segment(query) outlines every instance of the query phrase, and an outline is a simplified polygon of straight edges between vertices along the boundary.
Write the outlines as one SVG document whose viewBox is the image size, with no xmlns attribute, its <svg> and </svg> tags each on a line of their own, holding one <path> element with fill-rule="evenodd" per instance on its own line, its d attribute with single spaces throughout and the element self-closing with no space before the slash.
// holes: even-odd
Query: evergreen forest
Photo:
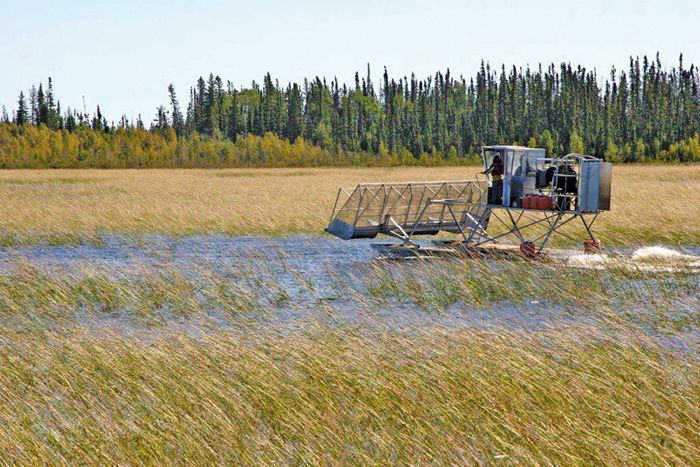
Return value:
<svg viewBox="0 0 700 467">
<path fill-rule="evenodd" d="M 658 55 L 653 58 L 630 58 L 627 70 L 612 69 L 606 74 L 565 63 L 534 68 L 492 67 L 483 61 L 475 77 L 455 76 L 449 69 L 427 77 L 391 76 L 385 67 L 376 79 L 370 68 L 356 73 L 350 84 L 318 77 L 284 85 L 268 74 L 248 87 L 238 88 L 213 73 L 198 79 L 182 98 L 171 84 L 167 90 L 167 103 L 156 108 L 152 119 L 107 118 L 98 107 L 92 113 L 62 106 L 55 93 L 53 79 L 20 93 L 10 112 L 4 106 L 0 118 L 0 168 L 79 167 L 246 167 L 459 164 L 474 161 L 482 144 L 516 144 L 547 148 L 548 154 L 587 153 L 615 162 L 700 162 L 700 75 L 696 66 L 684 64 L 682 54 L 673 68 L 663 66 Z"/>
</svg>

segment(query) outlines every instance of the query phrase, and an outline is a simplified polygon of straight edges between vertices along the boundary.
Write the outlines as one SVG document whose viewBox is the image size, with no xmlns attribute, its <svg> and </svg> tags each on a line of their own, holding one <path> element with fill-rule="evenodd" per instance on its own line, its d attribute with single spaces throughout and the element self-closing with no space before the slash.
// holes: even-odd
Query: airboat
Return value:
<svg viewBox="0 0 700 467">
<path fill-rule="evenodd" d="M 372 247 L 389 254 L 404 255 L 434 254 L 441 252 L 458 252 L 468 254 L 503 252 L 534 256 L 541 255 L 554 236 L 561 236 L 575 242 L 582 242 L 586 253 L 596 253 L 602 245 L 593 232 L 593 225 L 600 214 L 610 209 L 612 164 L 592 156 L 573 153 L 560 157 L 546 157 L 545 149 L 516 146 L 484 146 L 481 152 L 484 170 L 471 180 L 361 184 L 353 188 L 339 189 L 326 232 L 344 240 L 376 238 L 380 234 L 397 239 L 395 243 L 372 243 Z M 435 235 L 442 232 L 457 235 L 459 239 L 437 240 L 428 245 L 418 243 L 417 237 Z M 572 225 L 579 221 L 585 237 L 577 239 L 572 236 Z M 494 161 L 500 166 L 497 175 L 493 172 Z"/>
</svg>

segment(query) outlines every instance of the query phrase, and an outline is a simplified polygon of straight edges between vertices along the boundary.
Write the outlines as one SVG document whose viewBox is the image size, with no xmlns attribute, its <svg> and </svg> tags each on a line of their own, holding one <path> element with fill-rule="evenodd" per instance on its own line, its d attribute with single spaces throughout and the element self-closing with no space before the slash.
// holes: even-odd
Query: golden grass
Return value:
<svg viewBox="0 0 700 467">
<path fill-rule="evenodd" d="M 91 240 L 106 232 L 124 234 L 151 232 L 179 235 L 199 233 L 239 235 L 309 233 L 321 234 L 328 221 L 338 187 L 352 187 L 361 182 L 420 181 L 472 178 L 477 167 L 444 167 L 439 168 L 265 169 L 197 170 L 21 170 L 0 172 L 0 240 L 7 244 L 37 241 L 61 242 Z M 612 209 L 597 222 L 597 232 L 605 243 L 700 243 L 700 206 L 696 201 L 700 188 L 700 166 L 615 166 Z"/>
<path fill-rule="evenodd" d="M 89 268 L 56 277 L 19 260 L 0 279 L 0 463 L 79 464 L 357 464 L 463 464 L 506 462 L 516 464 L 697 464 L 700 460 L 700 364 L 696 344 L 671 350 L 660 346 L 659 332 L 688 336 L 698 325 L 697 276 L 621 270 L 573 270 L 527 261 L 449 263 L 422 262 L 407 270 L 386 262 L 364 271 L 369 297 L 354 281 L 344 284 L 335 300 L 323 303 L 303 297 L 297 302 L 309 308 L 303 318 L 291 323 L 263 319 L 285 287 L 268 281 L 264 267 L 257 271 L 261 281 L 245 286 L 246 271 L 208 272 L 205 265 L 192 277 L 172 271 L 131 270 L 111 279 L 113 271 Z M 515 306 L 534 299 L 562 309 L 552 327 L 539 330 L 469 329 L 457 323 L 442 325 L 428 319 L 400 327 L 383 320 L 378 311 L 397 302 L 418 307 L 429 317 L 460 301 L 476 308 Z M 348 320 L 333 318 L 344 313 L 332 305 L 337 300 L 353 301 L 356 314 Z M 217 321 L 196 320 L 217 311 Z"/>
<path fill-rule="evenodd" d="M 263 265 L 255 270 L 212 271 L 206 264 L 180 269 L 106 270 L 99 265 L 58 275 L 16 258 L 0 276 L 0 464 L 398 464 L 700 464 L 700 366 L 696 340 L 672 350 L 659 345 L 698 334 L 697 276 L 691 270 L 669 274 L 611 266 L 601 271 L 568 269 L 556 264 L 521 261 L 419 262 L 406 269 L 391 263 L 379 263 L 338 285 L 337 297 L 317 298 L 313 283 L 304 284 L 309 293 L 293 299 L 283 285 Z M 102 233 L 229 234 L 320 233 L 328 219 L 337 188 L 364 182 L 471 178 L 474 168 L 422 169 L 165 170 L 153 171 L 9 171 L 0 173 L 0 229 L 4 243 L 91 240 Z M 700 167 L 625 166 L 615 168 L 613 211 L 599 221 L 600 236 L 608 243 L 700 243 L 696 194 L 700 188 Z M 439 325 L 430 320 L 398 327 L 381 318 L 396 303 L 434 317 L 455 306 L 487 312 L 492 307 L 528 307 L 536 303 L 556 314 L 555 327 L 539 331 L 480 330 Z M 278 304 L 308 309 L 308 314 L 289 326 L 273 320 Z M 349 302 L 356 307 L 348 320 L 338 319 Z"/>
<path fill-rule="evenodd" d="M 417 317 L 441 315 L 464 309 L 473 311 L 492 310 L 495 305 L 511 309 L 511 317 L 523 317 L 527 326 L 527 313 L 520 311 L 536 302 L 534 317 L 553 318 L 570 317 L 579 320 L 598 316 L 603 309 L 628 323 L 642 326 L 650 332 L 681 335 L 700 326 L 700 297 L 696 292 L 699 280 L 687 263 L 666 261 L 647 270 L 640 269 L 642 263 L 627 264 L 612 260 L 601 270 L 572 268 L 561 262 L 536 262 L 524 259 L 480 260 L 472 258 L 460 261 L 371 262 L 358 274 L 346 275 L 319 263 L 316 277 L 305 277 L 305 271 L 286 269 L 296 280 L 278 275 L 279 261 L 222 267 L 207 263 L 192 265 L 159 264 L 157 269 L 140 265 L 112 267 L 86 264 L 60 272 L 43 270 L 24 260 L 9 261 L 0 275 L 0 319 L 21 320 L 30 318 L 38 325 L 117 320 L 126 325 L 160 325 L 180 320 L 186 323 L 215 314 L 219 324 L 237 325 L 250 320 L 274 318 L 301 306 L 301 318 L 323 318 L 344 323 L 349 309 L 356 313 L 355 319 L 363 321 L 378 311 L 395 311 L 397 319 L 405 309 Z M 674 273 L 661 272 L 672 265 Z"/>
<path fill-rule="evenodd" d="M 435 327 L 406 333 L 380 333 L 322 327 L 290 334 L 259 330 L 253 334 L 222 332 L 195 338 L 165 331 L 141 340 L 107 331 L 100 335 L 76 329 L 15 335 L 3 329 L 0 350 L 0 459 L 3 463 L 76 464 L 311 464 L 479 464 L 483 463 L 588 465 L 593 464 L 633 465 L 694 464 L 700 461 L 700 364 L 692 356 L 673 354 L 638 336 L 591 327 L 559 329 L 544 334 L 484 333 Z"/>
</svg>

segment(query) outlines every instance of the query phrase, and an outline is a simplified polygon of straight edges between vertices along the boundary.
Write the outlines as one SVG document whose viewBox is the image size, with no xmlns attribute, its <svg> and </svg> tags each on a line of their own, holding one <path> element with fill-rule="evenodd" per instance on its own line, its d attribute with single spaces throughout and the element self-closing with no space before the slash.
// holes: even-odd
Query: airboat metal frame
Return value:
<svg viewBox="0 0 700 467">
<path fill-rule="evenodd" d="M 495 186 L 491 178 L 456 181 L 362 184 L 351 190 L 341 188 L 338 193 L 329 224 L 325 231 L 344 239 L 372 238 L 382 234 L 399 239 L 401 243 L 391 245 L 392 249 L 406 248 L 413 250 L 427 249 L 415 241 L 416 236 L 445 232 L 461 235 L 461 242 L 432 242 L 446 247 L 463 250 L 482 250 L 494 245 L 503 246 L 501 242 L 510 239 L 520 243 L 512 246 L 526 254 L 535 255 L 543 252 L 551 239 L 556 234 L 574 241 L 578 241 L 560 229 L 579 218 L 588 237 L 584 242 L 595 249 L 601 246 L 591 229 L 601 212 L 610 208 L 611 165 L 591 156 L 570 153 L 562 158 L 544 158 L 544 150 L 514 146 L 488 146 L 483 148 L 484 167 L 489 168 L 488 152 L 497 152 L 505 156 L 505 172 L 501 205 L 492 203 L 489 192 Z M 519 197 L 534 193 L 534 184 L 528 179 L 532 174 L 513 175 L 516 166 L 523 172 L 525 157 L 533 167 L 553 167 L 552 181 L 545 190 L 536 190 L 552 200 L 552 209 L 531 209 L 517 205 Z M 496 224 L 506 229 L 492 234 L 488 232 L 489 224 Z M 562 183 L 566 186 L 573 180 L 575 191 L 557 189 Z M 510 159 L 521 156 L 521 162 L 516 164 Z"/>
<path fill-rule="evenodd" d="M 343 239 L 373 238 L 380 234 L 398 238 L 408 243 L 413 243 L 412 238 L 418 235 L 434 235 L 441 231 L 457 233 L 470 226 L 476 226 L 478 217 L 483 209 L 480 204 L 484 199 L 487 188 L 486 181 L 466 180 L 454 181 L 362 184 L 353 189 L 341 188 L 338 193 L 329 224 L 325 231 Z"/>
</svg>

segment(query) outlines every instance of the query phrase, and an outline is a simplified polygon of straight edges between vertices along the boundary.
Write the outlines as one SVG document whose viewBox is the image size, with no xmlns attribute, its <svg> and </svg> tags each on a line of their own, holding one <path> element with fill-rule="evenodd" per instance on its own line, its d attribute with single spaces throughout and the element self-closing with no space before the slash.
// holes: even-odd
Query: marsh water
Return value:
<svg viewBox="0 0 700 467">
<path fill-rule="evenodd" d="M 125 282 L 139 280 L 145 276 L 174 273 L 195 284 L 203 284 L 214 275 L 233 287 L 250 292 L 265 312 L 254 315 L 256 319 L 292 327 L 310 319 L 346 324 L 370 324 L 393 328 L 434 323 L 454 327 L 501 328 L 529 330 L 585 321 L 590 315 L 573 313 L 561 306 L 544 300 L 532 299 L 497 301 L 486 306 L 457 301 L 439 309 L 396 298 L 373 304 L 366 281 L 380 268 L 395 275 L 414 270 L 418 261 L 435 265 L 452 264 L 466 259 L 388 259 L 370 247 L 374 240 L 341 241 L 330 237 L 294 236 L 280 238 L 205 236 L 172 237 L 157 235 L 126 236 L 104 235 L 100 244 L 59 246 L 45 245 L 0 248 L 0 274 L 12 274 L 24 267 L 48 277 L 78 279 L 82 276 L 95 274 Z M 575 250 L 556 250 L 552 258 L 563 268 L 601 268 L 610 256 L 624 259 L 629 268 L 655 268 L 661 273 L 676 273 L 673 268 L 680 262 L 685 266 L 684 274 L 690 274 L 692 283 L 699 285 L 700 247 L 674 248 L 658 246 L 613 250 L 603 255 L 585 255 Z M 237 326 L 236 322 L 224 318 L 213 308 L 202 316 L 169 316 L 165 325 L 187 327 L 194 321 L 202 321 L 219 326 Z M 665 342 L 683 347 L 687 341 L 700 342 L 698 331 L 693 326 L 680 337 L 663 336 Z M 123 316 L 111 315 L 104 319 L 112 324 L 139 327 Z"/>
</svg>

